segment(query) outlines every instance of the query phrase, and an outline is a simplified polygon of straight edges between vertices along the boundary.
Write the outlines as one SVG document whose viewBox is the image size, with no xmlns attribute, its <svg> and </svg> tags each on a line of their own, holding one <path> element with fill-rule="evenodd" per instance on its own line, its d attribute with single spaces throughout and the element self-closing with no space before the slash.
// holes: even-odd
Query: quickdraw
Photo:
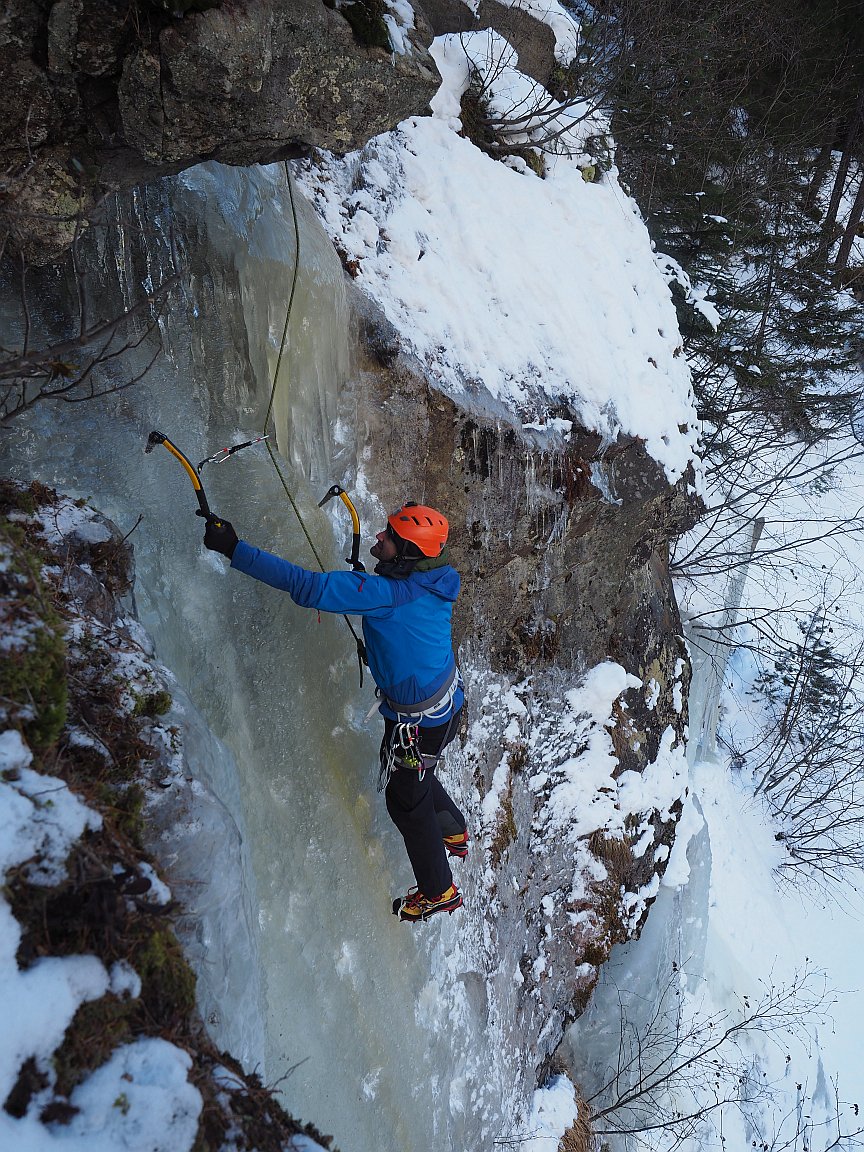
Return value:
<svg viewBox="0 0 864 1152">
<path fill-rule="evenodd" d="M 206 463 L 223 463 L 237 452 L 266 440 L 269 439 L 269 434 L 262 434 L 253 439 L 228 447 L 222 448 L 217 452 L 201 461 L 197 466 L 198 473 Z"/>
<path fill-rule="evenodd" d="M 438 756 L 427 757 L 421 752 L 419 743 L 420 725 L 411 723 L 398 723 L 393 728 L 389 738 L 382 740 L 380 751 L 380 762 L 378 784 L 378 792 L 384 792 L 393 773 L 398 768 L 405 768 L 418 772 L 418 781 L 423 781 L 427 767 L 434 767 L 438 760 Z"/>
</svg>

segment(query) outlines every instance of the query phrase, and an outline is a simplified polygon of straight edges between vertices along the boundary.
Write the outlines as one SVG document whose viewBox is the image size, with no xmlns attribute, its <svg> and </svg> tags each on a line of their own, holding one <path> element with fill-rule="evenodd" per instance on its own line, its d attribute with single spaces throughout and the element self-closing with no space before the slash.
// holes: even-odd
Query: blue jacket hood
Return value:
<svg viewBox="0 0 864 1152">
<path fill-rule="evenodd" d="M 460 577 L 454 568 L 446 566 L 426 571 L 415 571 L 410 578 L 425 590 L 447 601 L 455 602 L 458 596 L 460 588 Z"/>
</svg>

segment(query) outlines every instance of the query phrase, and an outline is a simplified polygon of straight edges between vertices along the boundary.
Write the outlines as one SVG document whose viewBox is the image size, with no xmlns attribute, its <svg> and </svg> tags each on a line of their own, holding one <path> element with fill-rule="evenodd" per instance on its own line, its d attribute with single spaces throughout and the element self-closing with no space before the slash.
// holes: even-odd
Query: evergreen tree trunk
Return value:
<svg viewBox="0 0 864 1152">
<path fill-rule="evenodd" d="M 830 127 L 829 134 L 822 146 L 814 164 L 813 172 L 802 205 L 804 213 L 809 213 L 815 208 L 817 199 L 822 189 L 829 170 L 838 125 L 835 120 Z"/>
<path fill-rule="evenodd" d="M 859 133 L 864 107 L 864 88 L 859 94 L 854 114 L 850 122 L 849 128 L 838 168 L 826 217 L 823 223 L 823 237 L 821 247 L 821 251 L 826 260 L 832 243 L 834 229 L 852 158 L 854 146 Z"/>
<path fill-rule="evenodd" d="M 864 215 L 864 168 L 861 168 L 859 186 L 841 242 L 835 262 L 835 271 L 840 272 L 846 268 L 853 243 L 856 237 L 858 227 Z"/>
</svg>

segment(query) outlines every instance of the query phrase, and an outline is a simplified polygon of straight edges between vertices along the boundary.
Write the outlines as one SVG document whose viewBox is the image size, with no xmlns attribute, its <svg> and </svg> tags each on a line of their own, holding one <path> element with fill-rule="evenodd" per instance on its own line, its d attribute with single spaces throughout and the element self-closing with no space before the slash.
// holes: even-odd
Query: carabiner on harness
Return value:
<svg viewBox="0 0 864 1152">
<path fill-rule="evenodd" d="M 418 781 L 423 781 L 428 765 L 433 767 L 439 757 L 426 757 L 420 750 L 420 725 L 408 723 L 395 724 L 388 740 L 386 736 L 382 739 L 380 751 L 380 763 L 377 789 L 382 793 L 386 788 L 394 771 L 398 768 L 404 768 L 418 772 Z"/>
</svg>

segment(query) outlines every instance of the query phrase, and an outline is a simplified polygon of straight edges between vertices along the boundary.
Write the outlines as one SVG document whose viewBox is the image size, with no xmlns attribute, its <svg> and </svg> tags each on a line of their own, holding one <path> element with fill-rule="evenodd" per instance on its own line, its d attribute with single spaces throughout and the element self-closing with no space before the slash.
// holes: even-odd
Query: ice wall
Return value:
<svg viewBox="0 0 864 1152">
<path fill-rule="evenodd" d="M 230 572 L 222 558 L 203 550 L 194 494 L 184 471 L 163 448 L 144 456 L 147 435 L 157 427 L 195 461 L 261 429 L 294 271 L 294 224 L 281 167 L 247 171 L 206 165 L 140 193 L 120 207 L 110 233 L 92 236 L 87 286 L 104 305 L 119 283 L 132 300 L 136 282 L 159 283 L 177 253 L 183 284 L 162 321 L 164 352 L 143 384 L 102 400 L 54 411 L 33 409 L 4 442 L 4 469 L 88 499 L 133 535 L 137 567 L 136 596 L 140 618 L 155 639 L 157 656 L 170 667 L 239 766 L 236 803 L 254 873 L 266 1032 L 265 1050 L 250 1057 L 269 1084 L 279 1082 L 288 1109 L 334 1137 L 345 1152 L 428 1152 L 430 1141 L 455 1128 L 459 1150 L 478 1147 L 479 1120 L 467 1099 L 454 1122 L 446 1099 L 459 1046 L 421 939 L 391 917 L 391 898 L 411 883 L 407 861 L 374 787 L 379 732 L 362 721 L 373 700 L 369 679 L 360 691 L 355 649 L 343 619 L 300 611 L 286 596 Z M 301 200 L 300 273 L 275 411 L 287 479 L 326 566 L 340 567 L 345 544 L 334 545 L 332 526 L 343 529 L 338 506 L 329 518 L 315 506 L 329 485 L 335 399 L 349 368 L 341 266 Z M 266 454 L 260 446 L 203 471 L 210 504 L 251 541 L 314 567 L 309 547 Z M 436 927 L 436 948 L 445 956 L 459 928 L 456 919 Z M 234 893 L 217 874 L 215 902 L 229 914 Z M 246 1007 L 229 1002 L 211 1011 L 224 1016 Z"/>
</svg>

